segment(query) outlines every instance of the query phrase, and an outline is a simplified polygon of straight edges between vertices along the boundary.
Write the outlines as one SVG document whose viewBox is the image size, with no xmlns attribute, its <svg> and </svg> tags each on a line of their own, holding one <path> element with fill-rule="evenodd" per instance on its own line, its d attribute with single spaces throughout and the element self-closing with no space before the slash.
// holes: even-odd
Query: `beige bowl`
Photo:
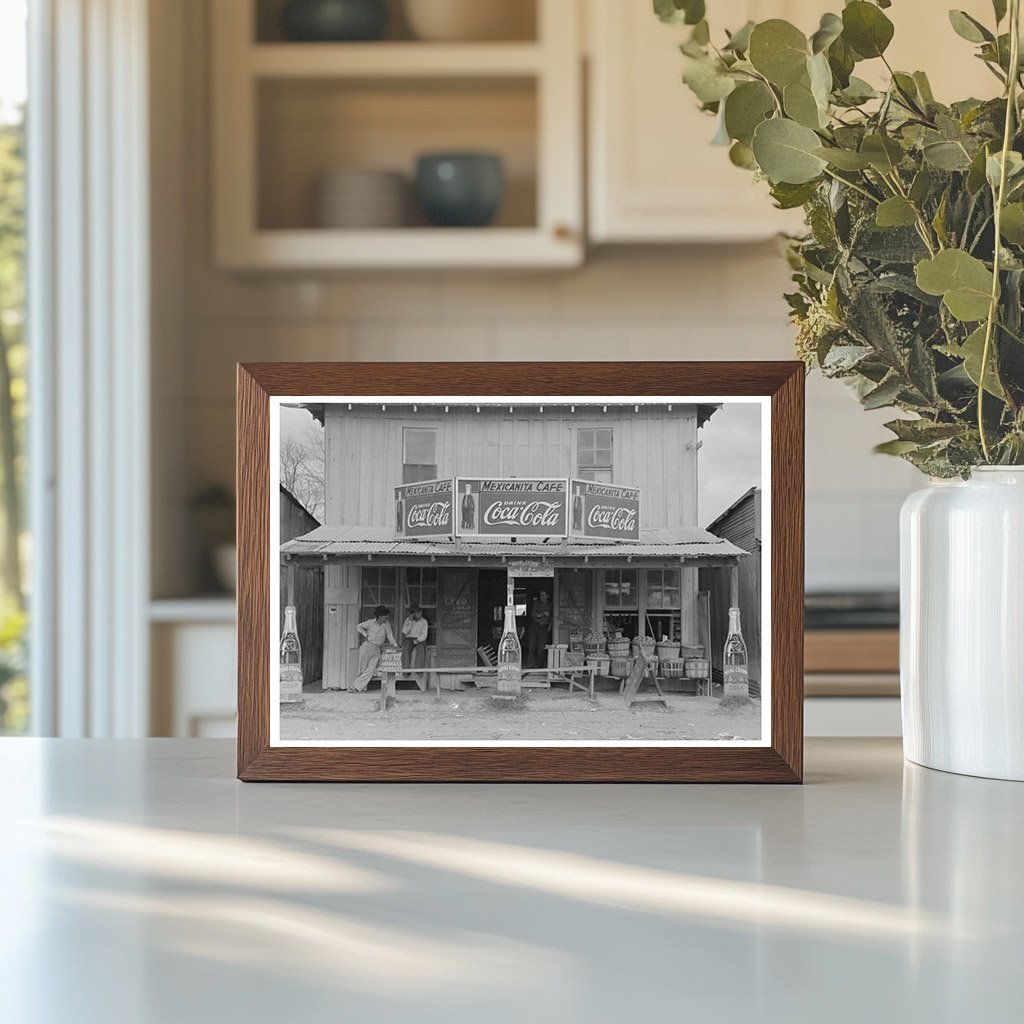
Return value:
<svg viewBox="0 0 1024 1024">
<path fill-rule="evenodd" d="M 406 17 L 414 36 L 425 41 L 465 41 L 529 40 L 536 38 L 536 8 L 534 0 L 403 0 Z"/>
</svg>

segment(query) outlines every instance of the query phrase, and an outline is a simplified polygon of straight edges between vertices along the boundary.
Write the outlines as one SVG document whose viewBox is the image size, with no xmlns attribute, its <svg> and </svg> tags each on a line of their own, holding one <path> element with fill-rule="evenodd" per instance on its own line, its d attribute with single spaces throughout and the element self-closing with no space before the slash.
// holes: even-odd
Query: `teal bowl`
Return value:
<svg viewBox="0 0 1024 1024">
<path fill-rule="evenodd" d="M 446 227 L 481 227 L 490 223 L 500 208 L 505 189 L 503 164 L 501 158 L 494 154 L 478 152 L 447 152 L 426 154 L 418 159 L 416 169 L 416 191 L 425 215 L 432 225 Z"/>
<path fill-rule="evenodd" d="M 317 42 L 358 41 L 378 40 L 383 37 L 387 28 L 388 18 L 387 0 L 291 0 L 281 11 L 281 23 L 283 32 L 287 40 Z"/>
</svg>

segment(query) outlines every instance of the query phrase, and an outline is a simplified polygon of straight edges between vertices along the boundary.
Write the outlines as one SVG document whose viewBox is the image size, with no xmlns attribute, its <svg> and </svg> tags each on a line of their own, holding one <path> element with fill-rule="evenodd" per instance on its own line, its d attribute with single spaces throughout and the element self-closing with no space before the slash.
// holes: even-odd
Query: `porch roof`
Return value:
<svg viewBox="0 0 1024 1024">
<path fill-rule="evenodd" d="M 521 558 L 550 560 L 564 563 L 583 558 L 596 561 L 683 560 L 689 562 L 711 564 L 733 563 L 747 553 L 736 545 L 696 527 L 663 528 L 643 531 L 638 541 L 610 541 L 586 538 L 511 541 L 505 540 L 443 538 L 421 539 L 399 538 L 389 528 L 360 526 L 323 526 L 281 545 L 282 556 L 295 557 L 364 559 L 380 557 L 393 558 L 468 559 L 480 558 L 490 562 Z"/>
</svg>

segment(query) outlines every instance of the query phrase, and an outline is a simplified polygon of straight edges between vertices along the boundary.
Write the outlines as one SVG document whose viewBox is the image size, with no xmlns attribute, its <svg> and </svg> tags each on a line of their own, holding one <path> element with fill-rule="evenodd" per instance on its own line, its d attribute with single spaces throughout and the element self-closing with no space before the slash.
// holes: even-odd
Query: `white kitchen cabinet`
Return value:
<svg viewBox="0 0 1024 1024">
<path fill-rule="evenodd" d="M 750 173 L 730 164 L 727 148 L 709 145 L 717 127 L 713 118 L 701 113 L 693 96 L 681 81 L 684 60 L 677 46 L 688 37 L 689 27 L 662 25 L 654 15 L 649 0 L 586 0 L 588 32 L 588 135 L 589 233 L 592 243 L 745 241 L 768 238 L 782 231 L 799 231 L 803 221 L 799 211 L 777 211 L 768 197 L 766 184 L 754 182 Z M 945 7 L 926 0 L 901 0 L 886 11 L 897 27 L 889 58 L 896 68 L 927 70 L 937 97 L 943 101 L 994 94 L 999 85 L 974 57 L 972 46 L 953 34 Z M 815 0 L 707 0 L 713 39 L 721 39 L 724 28 L 737 29 L 750 19 L 786 18 L 810 35 L 825 10 L 841 11 L 843 3 Z M 968 0 L 957 5 L 989 24 L 993 19 L 989 0 Z M 857 74 L 875 81 L 887 74 L 880 61 L 859 64 Z"/>
<path fill-rule="evenodd" d="M 219 0 L 211 5 L 212 57 L 213 243 L 218 267 L 236 270 L 453 267 L 572 267 L 582 262 L 584 249 L 582 72 L 578 5 L 566 0 L 537 0 L 534 38 L 492 42 L 421 42 L 401 34 L 380 41 L 303 43 L 284 40 L 276 26 L 277 0 Z M 417 157 L 424 152 L 478 150 L 499 154 L 505 169 L 506 193 L 494 223 L 482 228 L 430 227 L 411 201 L 402 226 L 350 230 L 319 226 L 313 198 L 325 173 L 338 168 L 368 168 L 398 172 L 411 181 Z"/>
</svg>

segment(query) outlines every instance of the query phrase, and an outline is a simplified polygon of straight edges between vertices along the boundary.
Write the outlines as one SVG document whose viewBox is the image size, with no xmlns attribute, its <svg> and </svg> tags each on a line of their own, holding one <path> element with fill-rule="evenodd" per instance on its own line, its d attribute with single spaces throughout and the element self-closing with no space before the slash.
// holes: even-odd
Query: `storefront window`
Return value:
<svg viewBox="0 0 1024 1024">
<path fill-rule="evenodd" d="M 647 590 L 646 609 L 649 626 L 658 640 L 664 637 L 675 639 L 680 638 L 681 616 L 680 575 L 679 570 L 646 570 Z"/>
<path fill-rule="evenodd" d="M 403 484 L 437 479 L 437 428 L 412 428 L 408 427 L 403 429 Z"/>
<path fill-rule="evenodd" d="M 365 621 L 373 616 L 374 609 L 379 605 L 384 605 L 392 611 L 392 629 L 395 630 L 396 626 L 394 619 L 397 591 L 397 569 L 390 567 L 364 567 L 361 574 L 361 598 L 360 621 Z"/>
<path fill-rule="evenodd" d="M 639 602 L 638 571 L 610 569 L 605 571 L 605 614 L 606 628 L 611 632 L 621 631 L 623 635 L 631 638 L 639 635 Z"/>
<path fill-rule="evenodd" d="M 429 625 L 428 644 L 434 644 L 437 615 L 437 569 L 410 567 L 405 570 L 405 615 L 413 604 L 419 604 Z"/>
<path fill-rule="evenodd" d="M 612 453 L 613 432 L 611 428 L 579 429 L 577 454 L 578 474 L 580 478 L 601 483 L 612 483 L 613 458 Z"/>
</svg>

